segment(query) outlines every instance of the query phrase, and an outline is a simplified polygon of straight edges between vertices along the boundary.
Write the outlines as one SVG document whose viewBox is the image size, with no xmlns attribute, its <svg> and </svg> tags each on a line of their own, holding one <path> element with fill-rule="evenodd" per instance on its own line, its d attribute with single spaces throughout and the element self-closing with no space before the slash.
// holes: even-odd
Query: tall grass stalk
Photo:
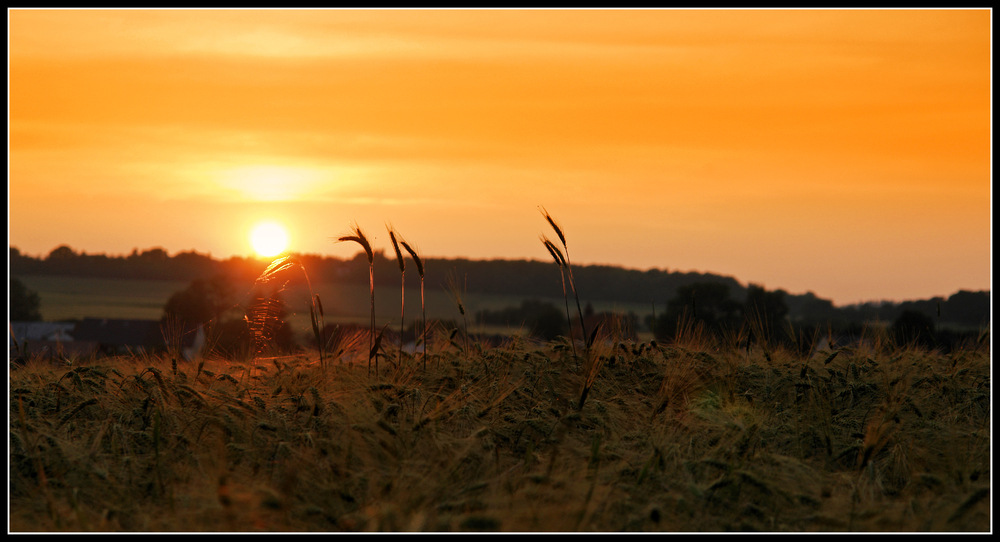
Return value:
<svg viewBox="0 0 1000 542">
<path fill-rule="evenodd" d="M 338 242 L 355 242 L 359 244 L 365 252 L 369 262 L 370 296 L 370 323 L 368 373 L 371 374 L 372 362 L 374 357 L 375 371 L 378 376 L 378 362 L 377 349 L 374 348 L 375 334 L 375 301 L 374 278 L 374 254 L 370 243 L 366 235 L 356 223 L 353 227 L 350 235 L 345 235 L 338 238 Z"/>
<path fill-rule="evenodd" d="M 574 295 L 579 315 L 583 339 L 586 341 L 588 337 L 588 333 L 586 327 L 580 302 L 573 275 L 572 268 L 565 236 L 562 230 L 557 223 L 545 209 L 544 207 L 540 207 L 541 212 L 555 232 L 563 246 L 563 260 L 567 274 L 569 278 L 569 284 Z M 590 345 L 586 344 L 588 351 Z"/>
<path fill-rule="evenodd" d="M 586 325 L 572 271 L 566 239 L 562 229 L 543 206 L 538 208 L 558 237 L 564 249 L 560 253 L 554 243 L 543 238 L 543 242 L 556 260 L 564 265 L 576 303 L 585 350 L 585 374 L 577 409 L 582 410 L 586 399 L 596 379 L 597 374 L 603 364 L 601 359 L 592 355 L 592 346 L 600 329 L 599 323 L 589 335 Z"/>
<path fill-rule="evenodd" d="M 462 291 L 465 289 L 458 286 L 458 282 L 455 276 L 451 275 L 448 280 L 448 288 L 457 305 L 458 309 L 463 321 L 463 351 L 467 362 L 469 358 L 468 333 L 468 328 L 466 310 L 462 298 Z"/>
<path fill-rule="evenodd" d="M 559 269 L 564 300 L 567 322 L 570 334 L 570 341 L 572 348 L 574 359 L 579 364 L 578 355 L 575 346 L 575 335 L 569 309 L 568 298 L 568 292 L 566 288 L 566 279 L 565 272 L 566 262 L 564 257 L 558 247 L 550 240 L 542 234 L 541 239 L 543 244 L 552 256 Z"/>
<path fill-rule="evenodd" d="M 398 364 L 401 366 L 403 362 L 403 340 L 405 320 L 405 261 L 400 250 L 396 234 L 391 225 L 386 225 L 397 260 L 401 276 L 401 296 L 400 300 L 401 308 L 401 318 L 398 357 Z"/>
<path fill-rule="evenodd" d="M 405 240 L 401 240 L 401 244 L 405 250 L 409 253 L 415 264 L 420 278 L 421 304 L 421 315 L 422 319 L 421 332 L 421 343 L 423 350 L 422 355 L 424 370 L 426 370 L 426 359 L 427 353 L 426 332 L 427 324 L 425 304 L 424 285 L 425 274 L 424 273 L 424 265 L 422 260 L 417 253 Z"/>
</svg>

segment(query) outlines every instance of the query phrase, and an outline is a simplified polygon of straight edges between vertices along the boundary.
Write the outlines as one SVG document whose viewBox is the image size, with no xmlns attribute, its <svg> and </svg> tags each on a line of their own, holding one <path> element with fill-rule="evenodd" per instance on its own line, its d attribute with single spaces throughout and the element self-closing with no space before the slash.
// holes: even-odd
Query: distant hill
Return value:
<svg viewBox="0 0 1000 542">
<path fill-rule="evenodd" d="M 24 256 L 15 246 L 8 249 L 11 276 L 52 275 L 189 281 L 219 275 L 231 276 L 234 280 L 253 281 L 270 261 L 247 258 L 214 259 L 209 255 L 183 251 L 172 256 L 159 247 L 140 252 L 136 250 L 126 257 L 78 252 L 67 246 L 60 246 L 44 257 Z M 916 311 L 929 317 L 939 324 L 967 328 L 983 327 L 990 323 L 990 291 L 960 291 L 946 298 L 939 297 L 898 303 L 880 302 L 835 307 L 833 303 L 812 293 L 792 295 L 786 292 L 784 297 L 792 322 L 810 324 L 879 321 L 891 322 L 905 311 Z M 428 289 L 446 289 L 453 280 L 466 291 L 529 298 L 557 298 L 563 296 L 559 270 L 553 263 L 534 260 L 478 260 L 437 258 L 424 261 Z M 644 271 L 604 265 L 573 266 L 576 284 L 585 301 L 642 304 L 661 310 L 681 286 L 712 281 L 728 286 L 732 299 L 743 300 L 748 288 L 733 277 L 707 273 L 670 271 L 654 269 Z M 367 285 L 369 277 L 368 259 L 361 253 L 351 259 L 314 255 L 294 255 L 302 264 L 313 282 L 327 281 Z M 382 284 L 398 284 L 399 272 L 395 258 L 387 258 L 384 252 L 375 252 L 375 282 Z M 415 272 L 407 272 L 407 285 L 419 286 L 419 278 Z"/>
</svg>

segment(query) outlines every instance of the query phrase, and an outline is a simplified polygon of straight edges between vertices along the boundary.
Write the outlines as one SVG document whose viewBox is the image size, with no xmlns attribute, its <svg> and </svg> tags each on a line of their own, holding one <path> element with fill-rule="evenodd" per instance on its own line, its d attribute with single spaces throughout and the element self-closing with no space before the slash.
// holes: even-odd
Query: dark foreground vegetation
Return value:
<svg viewBox="0 0 1000 542">
<path fill-rule="evenodd" d="M 321 363 L 316 353 L 180 361 L 168 354 L 91 359 L 61 364 L 31 359 L 10 369 L 10 531 L 542 531 L 780 531 L 988 531 L 990 527 L 990 355 L 987 336 L 945 353 L 897 343 L 875 327 L 853 345 L 804 354 L 779 347 L 728 346 L 692 328 L 669 345 L 598 336 L 591 345 L 513 339 L 494 347 L 444 334 L 413 356 L 389 343 L 375 344 L 377 371 L 373 371 L 368 333 L 345 338 Z"/>
</svg>

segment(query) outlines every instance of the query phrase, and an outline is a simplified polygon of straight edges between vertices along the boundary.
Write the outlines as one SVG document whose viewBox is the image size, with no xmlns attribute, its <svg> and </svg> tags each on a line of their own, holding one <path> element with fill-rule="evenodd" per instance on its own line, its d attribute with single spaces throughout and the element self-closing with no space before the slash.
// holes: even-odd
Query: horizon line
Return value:
<svg viewBox="0 0 1000 542">
<path fill-rule="evenodd" d="M 234 254 L 224 257 L 213 256 L 211 252 L 200 252 L 196 249 L 179 250 L 172 253 L 162 246 L 153 246 L 142 250 L 133 246 L 132 253 L 141 253 L 159 249 L 172 258 L 182 254 L 194 254 L 207 257 L 214 261 L 223 262 L 236 259 L 243 260 L 272 261 L 285 256 L 308 256 L 345 261 L 355 259 L 359 254 L 363 255 L 364 251 L 359 251 L 349 258 L 315 253 L 289 251 L 272 257 L 264 257 L 256 255 L 242 255 Z M 811 295 L 817 298 L 829 301 L 836 307 L 848 307 L 870 304 L 901 303 L 939 298 L 945 299 L 959 292 L 989 292 L 992 301 L 992 286 L 979 289 L 958 287 L 949 295 L 930 295 L 926 297 L 895 300 L 885 298 L 854 301 L 842 304 L 835 304 L 832 298 L 824 298 L 811 289 L 800 293 L 793 293 L 781 287 L 771 291 L 782 291 L 791 296 Z M 642 268 L 610 263 L 573 263 L 577 267 L 610 267 L 628 271 L 644 272 L 655 271 L 666 273 L 711 275 L 721 278 L 732 279 L 742 287 L 759 284 L 751 281 L 744 282 L 735 275 L 706 270 L 690 269 L 686 270 L 657 267 Z M 496 261 L 522 261 L 545 264 L 549 263 L 544 258 L 524 257 L 519 258 L 499 257 L 477 258 L 465 256 L 420 256 L 424 260 L 462 260 L 483 262 Z M 49 253 L 65 246 L 79 255 L 94 256 L 104 256 L 110 258 L 127 258 L 131 253 L 110 254 L 105 252 L 89 253 L 82 249 L 76 249 L 64 242 L 51 249 Z M 17 246 L 9 244 L 9 249 L 17 250 L 23 256 L 42 260 L 46 259 L 47 255 L 33 255 L 22 251 Z M 385 248 L 372 251 L 389 260 Z M 10 274 L 10 261 L 8 252 L 8 274 Z"/>
</svg>

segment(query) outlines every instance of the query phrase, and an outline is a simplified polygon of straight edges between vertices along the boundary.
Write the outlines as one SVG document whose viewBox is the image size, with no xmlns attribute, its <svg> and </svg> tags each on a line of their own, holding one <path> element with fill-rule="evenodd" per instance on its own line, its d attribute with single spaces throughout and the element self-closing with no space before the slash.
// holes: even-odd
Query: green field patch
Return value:
<svg viewBox="0 0 1000 542">
<path fill-rule="evenodd" d="M 163 308 L 171 295 L 186 288 L 190 284 L 185 281 L 122 279 L 36 275 L 18 277 L 29 289 L 39 293 L 43 321 L 59 321 L 87 318 L 117 318 L 159 320 L 163 314 Z M 364 285 L 329 282 L 312 283 L 312 292 L 321 297 L 327 324 L 368 324 L 370 310 L 369 289 Z M 519 330 L 519 322 L 511 322 L 509 328 L 476 325 L 475 314 L 482 310 L 496 310 L 521 304 L 523 297 L 466 292 L 461 294 L 470 332 L 500 333 Z M 288 310 L 288 319 L 298 334 L 310 330 L 309 289 L 300 277 L 292 276 L 284 286 L 281 295 Z M 400 290 L 398 285 L 375 285 L 376 321 L 380 327 L 387 323 L 395 329 L 400 319 Z M 448 291 L 428 288 L 425 292 L 426 315 L 429 320 L 451 320 L 463 324 L 454 296 Z M 406 326 L 421 317 L 421 297 L 419 287 L 408 287 L 405 291 L 405 308 Z M 634 304 L 594 303 L 595 311 L 640 312 L 649 308 Z M 233 285 L 240 304 L 245 305 L 255 284 L 249 282 Z M 541 299 L 562 308 L 564 302 L 562 298 Z"/>
<path fill-rule="evenodd" d="M 183 281 L 122 279 L 55 276 L 19 276 L 26 287 L 38 293 L 40 300 L 40 311 L 45 321 L 59 321 L 89 317 L 147 319 L 158 319 L 162 316 L 163 308 L 170 295 L 186 287 L 187 283 Z"/>
</svg>

